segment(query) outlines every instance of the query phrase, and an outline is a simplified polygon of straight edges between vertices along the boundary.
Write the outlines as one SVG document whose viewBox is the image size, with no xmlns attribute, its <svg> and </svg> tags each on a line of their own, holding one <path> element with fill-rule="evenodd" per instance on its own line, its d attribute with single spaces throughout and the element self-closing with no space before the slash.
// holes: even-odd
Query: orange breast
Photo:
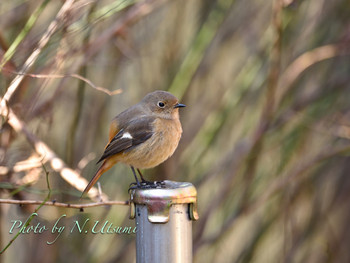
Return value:
<svg viewBox="0 0 350 263">
<path fill-rule="evenodd" d="M 182 134 L 182 130 L 181 125 L 179 120 L 175 120 L 157 119 L 154 124 L 155 126 L 155 132 L 152 137 L 132 150 L 124 153 L 119 156 L 119 161 L 132 166 L 136 168 L 143 169 L 155 167 L 169 158 L 173 154 L 177 147 Z"/>
</svg>

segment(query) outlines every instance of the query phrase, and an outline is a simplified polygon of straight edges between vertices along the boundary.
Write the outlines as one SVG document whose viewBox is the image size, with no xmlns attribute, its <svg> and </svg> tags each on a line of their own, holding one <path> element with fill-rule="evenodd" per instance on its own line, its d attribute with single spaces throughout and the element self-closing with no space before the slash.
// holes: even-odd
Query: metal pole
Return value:
<svg viewBox="0 0 350 263">
<path fill-rule="evenodd" d="M 136 234 L 136 263 L 162 263 L 166 262 L 173 263 L 188 263 L 192 262 L 192 220 L 197 220 L 198 216 L 196 206 L 197 195 L 195 187 L 192 184 L 185 182 L 164 181 L 164 183 L 160 188 L 144 189 L 138 189 L 132 190 L 130 195 L 131 207 L 131 213 L 130 218 L 135 218 L 137 231 Z"/>
</svg>

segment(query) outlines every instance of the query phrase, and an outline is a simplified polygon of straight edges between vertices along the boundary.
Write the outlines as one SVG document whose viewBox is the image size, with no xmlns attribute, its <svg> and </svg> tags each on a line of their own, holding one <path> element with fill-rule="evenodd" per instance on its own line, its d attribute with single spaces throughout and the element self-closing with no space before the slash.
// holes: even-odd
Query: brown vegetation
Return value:
<svg viewBox="0 0 350 263">
<path fill-rule="evenodd" d="M 58 200 L 60 207 L 49 206 L 0 204 L 0 250 L 15 236 L 8 233 L 15 219 L 26 220 L 36 208 L 38 215 L 32 222 L 51 226 L 65 213 L 62 224 L 70 227 L 75 220 L 108 221 L 120 226 L 133 226 L 134 221 L 128 220 L 128 206 L 115 206 L 88 208 L 83 212 L 65 207 L 64 203 L 77 203 L 81 192 L 97 168 L 95 162 L 102 152 L 107 138 L 109 121 L 122 110 L 137 102 L 147 93 L 154 90 L 169 90 L 188 106 L 181 113 L 184 134 L 175 155 L 159 167 L 145 172 L 146 177 L 153 180 L 167 179 L 192 182 L 198 189 L 200 221 L 194 222 L 194 262 L 350 262 L 350 234 L 348 228 L 350 187 L 348 155 L 350 151 L 350 85 L 350 6 L 347 0 L 262 1 L 202 0 L 84 0 L 49 1 L 20 0 L 0 2 L 0 92 L 1 96 L 0 171 L 0 197 L 15 203 L 27 200 Z M 135 262 L 134 235 L 63 233 L 52 246 L 46 244 L 56 236 L 48 231 L 42 234 L 21 234 L 0 258 L 0 262 L 44 262 Z M 133 178 L 127 166 L 118 165 L 102 177 L 100 195 L 105 200 L 128 200 L 127 189 Z M 97 194 L 99 189 L 92 189 L 91 197 Z"/>
</svg>

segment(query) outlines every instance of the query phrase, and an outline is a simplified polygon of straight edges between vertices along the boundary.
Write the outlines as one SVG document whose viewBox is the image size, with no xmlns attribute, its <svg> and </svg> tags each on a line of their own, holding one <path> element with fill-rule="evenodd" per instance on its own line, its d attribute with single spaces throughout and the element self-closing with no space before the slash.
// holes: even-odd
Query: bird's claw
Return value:
<svg viewBox="0 0 350 263">
<path fill-rule="evenodd" d="M 141 183 L 139 182 L 134 182 L 129 185 L 128 193 L 129 192 L 132 190 L 139 189 L 157 189 L 164 188 L 165 184 L 165 182 L 163 181 L 142 181 Z"/>
<path fill-rule="evenodd" d="M 141 184 L 137 181 L 138 182 L 134 182 L 130 184 L 128 189 L 128 193 L 130 193 L 131 190 L 140 189 L 141 188 Z"/>
</svg>

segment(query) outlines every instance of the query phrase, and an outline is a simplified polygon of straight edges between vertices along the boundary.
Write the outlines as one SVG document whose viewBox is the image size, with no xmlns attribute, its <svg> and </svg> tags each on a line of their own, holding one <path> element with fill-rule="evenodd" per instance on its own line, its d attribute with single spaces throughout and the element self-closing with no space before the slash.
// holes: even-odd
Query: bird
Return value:
<svg viewBox="0 0 350 263">
<path fill-rule="evenodd" d="M 179 143 L 182 133 L 182 128 L 179 117 L 179 108 L 185 107 L 186 105 L 179 103 L 178 99 L 170 93 L 165 91 L 158 90 L 148 94 L 137 104 L 125 110 L 112 119 L 110 126 L 108 142 L 101 157 L 96 164 L 102 163 L 97 171 L 82 193 L 82 196 L 89 191 L 102 175 L 104 173 L 117 163 L 123 163 L 130 166 L 136 181 L 136 187 L 142 187 L 136 175 L 135 170 L 137 170 L 143 183 L 147 184 L 152 183 L 144 179 L 140 169 L 147 169 L 152 168 L 160 164 L 173 155 Z"/>
</svg>

